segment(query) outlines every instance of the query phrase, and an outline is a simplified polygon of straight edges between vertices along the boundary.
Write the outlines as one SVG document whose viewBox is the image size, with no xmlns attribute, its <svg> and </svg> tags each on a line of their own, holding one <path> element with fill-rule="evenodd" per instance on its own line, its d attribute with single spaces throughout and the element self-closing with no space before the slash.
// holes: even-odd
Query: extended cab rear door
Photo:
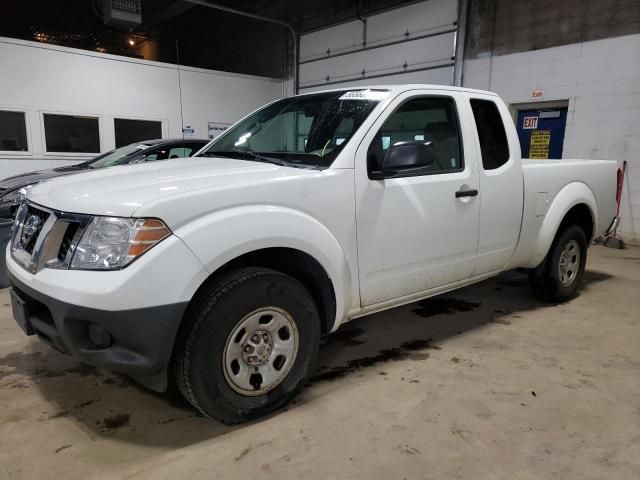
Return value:
<svg viewBox="0 0 640 480">
<path fill-rule="evenodd" d="M 370 128 L 357 150 L 355 166 L 357 238 L 360 293 L 363 307 L 417 294 L 468 278 L 474 269 L 479 226 L 478 171 L 474 136 L 466 134 L 473 128 L 469 115 L 459 115 L 467 99 L 457 92 L 444 90 L 416 90 L 400 94 Z M 426 169 L 377 179 L 371 173 L 378 170 L 386 152 L 395 144 L 404 141 L 422 141 L 431 143 L 436 161 Z"/>
<path fill-rule="evenodd" d="M 469 94 L 467 105 L 474 124 L 471 137 L 475 140 L 479 160 L 480 208 L 480 222 L 477 258 L 473 276 L 499 271 L 506 266 L 514 252 L 520 235 L 523 206 L 523 184 L 520 148 L 516 132 L 507 107 L 501 99 L 494 95 L 474 94 Z"/>
</svg>

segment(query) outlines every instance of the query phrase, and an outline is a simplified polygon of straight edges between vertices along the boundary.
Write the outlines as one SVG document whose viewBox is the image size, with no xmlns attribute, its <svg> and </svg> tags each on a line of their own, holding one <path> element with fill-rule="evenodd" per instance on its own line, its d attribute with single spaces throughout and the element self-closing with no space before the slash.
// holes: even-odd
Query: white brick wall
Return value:
<svg viewBox="0 0 640 480">
<path fill-rule="evenodd" d="M 628 241 L 640 241 L 640 35 L 632 35 L 508 55 L 472 59 L 464 61 L 464 86 L 495 91 L 511 104 L 531 102 L 531 90 L 542 89 L 544 93 L 543 101 L 569 100 L 569 111 L 563 153 L 564 158 L 585 158 L 627 160 L 629 169 L 623 196 L 621 234 Z"/>
</svg>

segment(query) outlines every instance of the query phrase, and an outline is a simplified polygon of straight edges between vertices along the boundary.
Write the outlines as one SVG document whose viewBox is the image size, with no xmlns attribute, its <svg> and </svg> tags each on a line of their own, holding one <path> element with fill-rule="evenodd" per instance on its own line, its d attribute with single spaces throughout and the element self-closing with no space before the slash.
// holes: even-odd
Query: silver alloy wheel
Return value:
<svg viewBox="0 0 640 480">
<path fill-rule="evenodd" d="M 563 287 L 569 287 L 574 282 L 579 270 L 581 257 L 580 248 L 578 242 L 575 240 L 570 240 L 564 247 L 561 253 L 559 261 L 559 278 Z"/>
<path fill-rule="evenodd" d="M 288 312 L 277 307 L 270 306 L 255 310 L 244 317 L 236 326 L 226 340 L 223 361 L 223 370 L 229 386 L 238 393 L 247 396 L 256 396 L 264 394 L 274 388 L 284 380 L 295 361 L 298 352 L 299 336 L 296 323 Z"/>
</svg>

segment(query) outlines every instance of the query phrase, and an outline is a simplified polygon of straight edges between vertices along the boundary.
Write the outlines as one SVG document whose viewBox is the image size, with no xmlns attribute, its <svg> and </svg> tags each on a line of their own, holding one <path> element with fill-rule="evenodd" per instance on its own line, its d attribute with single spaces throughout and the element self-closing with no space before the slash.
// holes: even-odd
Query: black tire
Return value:
<svg viewBox="0 0 640 480">
<path fill-rule="evenodd" d="M 244 268 L 226 275 L 217 282 L 201 297 L 201 301 L 188 314 L 177 340 L 174 361 L 174 372 L 177 385 L 183 395 L 191 404 L 205 415 L 227 424 L 240 423 L 264 416 L 282 407 L 291 400 L 303 385 L 310 372 L 318 354 L 320 334 L 320 321 L 316 305 L 306 288 L 294 278 L 273 270 L 261 268 Z M 287 312 L 297 328 L 298 347 L 296 355 L 283 379 L 269 391 L 255 396 L 247 396 L 237 392 L 227 378 L 224 363 L 227 343 L 238 324 L 252 312 L 271 305 Z"/>
<path fill-rule="evenodd" d="M 585 268 L 587 255 L 587 241 L 584 231 L 577 225 L 570 225 L 557 234 L 549 252 L 542 265 L 536 269 L 530 271 L 529 278 L 531 289 L 535 296 L 547 302 L 564 302 L 574 297 L 581 284 Z M 578 268 L 571 272 L 573 275 L 570 279 L 570 284 L 566 276 L 563 284 L 560 263 L 563 251 L 572 242 L 577 246 L 580 258 L 576 259 Z"/>
</svg>

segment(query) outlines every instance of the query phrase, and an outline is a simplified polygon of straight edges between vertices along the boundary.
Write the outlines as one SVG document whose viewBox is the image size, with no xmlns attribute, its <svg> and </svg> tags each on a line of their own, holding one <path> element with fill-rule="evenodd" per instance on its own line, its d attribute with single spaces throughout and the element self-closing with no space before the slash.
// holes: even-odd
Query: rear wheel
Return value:
<svg viewBox="0 0 640 480">
<path fill-rule="evenodd" d="M 570 225 L 558 234 L 542 267 L 531 271 L 529 275 L 530 283 L 534 295 L 546 301 L 557 302 L 565 301 L 574 297 L 582 281 L 587 257 L 587 241 L 583 230 L 578 225 Z"/>
<path fill-rule="evenodd" d="M 238 423 L 263 416 L 283 406 L 295 395 L 306 379 L 318 352 L 320 333 L 320 321 L 314 301 L 306 288 L 293 278 L 273 270 L 258 268 L 245 268 L 229 274 L 209 289 L 199 305 L 190 312 L 176 344 L 175 374 L 178 387 L 190 403 L 206 415 L 226 423 Z"/>
</svg>

